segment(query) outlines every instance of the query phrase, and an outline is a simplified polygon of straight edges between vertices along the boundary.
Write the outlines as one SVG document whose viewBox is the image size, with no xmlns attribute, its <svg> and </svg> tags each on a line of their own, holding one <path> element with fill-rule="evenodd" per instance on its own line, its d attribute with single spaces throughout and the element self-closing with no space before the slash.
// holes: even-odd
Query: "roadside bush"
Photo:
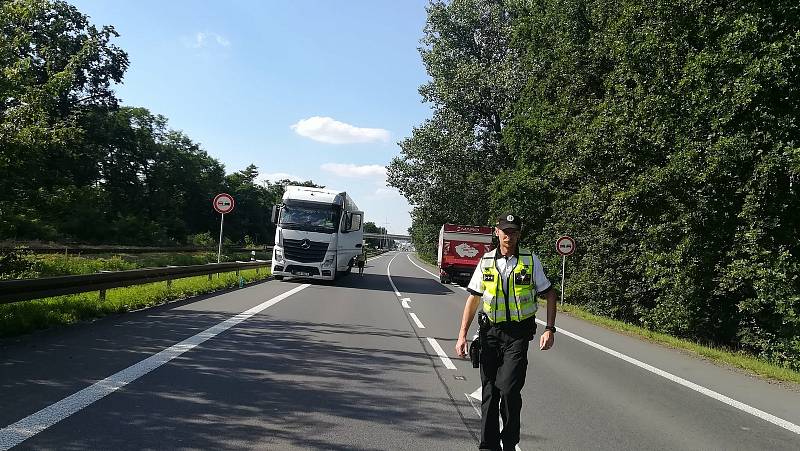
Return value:
<svg viewBox="0 0 800 451">
<path fill-rule="evenodd" d="M 253 239 L 250 235 L 245 235 L 243 240 L 245 249 L 246 248 L 255 248 L 256 244 Z"/>
<path fill-rule="evenodd" d="M 187 244 L 200 247 L 210 247 L 215 245 L 216 243 L 215 239 L 211 236 L 210 232 L 197 233 L 199 234 L 189 235 L 187 238 Z"/>
<path fill-rule="evenodd" d="M 35 278 L 39 275 L 34 268 L 34 264 L 32 260 L 32 253 L 28 250 L 24 248 L 18 248 L 11 250 L 0 250 L 0 280 L 13 279 Z"/>
<path fill-rule="evenodd" d="M 411 236 L 421 256 L 435 253 L 436 231 L 444 222 L 477 219 L 479 225 L 506 207 L 517 210 L 524 220 L 523 241 L 541 256 L 548 275 L 558 275 L 561 264 L 553 245 L 559 234 L 573 235 L 579 248 L 567 264 L 566 302 L 579 305 L 588 311 L 700 343 L 743 351 L 788 368 L 800 368 L 800 123 L 796 118 L 800 95 L 800 10 L 797 1 L 749 2 L 698 1 L 606 2 L 561 1 L 511 2 L 473 0 L 462 2 L 434 2 L 429 10 L 421 56 L 432 80 L 420 88 L 423 99 L 433 105 L 433 115 L 401 142 L 401 155 L 387 168 L 388 183 L 398 188 L 414 206 Z M 491 176 L 491 181 L 462 175 L 472 169 Z"/>
<path fill-rule="evenodd" d="M 46 277 L 68 275 L 76 275 L 96 273 L 100 271 L 117 271 L 135 269 L 138 267 L 136 264 L 126 261 L 119 256 L 113 256 L 109 258 L 86 258 L 86 257 L 56 254 L 46 254 L 33 257 L 33 267 L 38 275 L 38 277 Z"/>
</svg>

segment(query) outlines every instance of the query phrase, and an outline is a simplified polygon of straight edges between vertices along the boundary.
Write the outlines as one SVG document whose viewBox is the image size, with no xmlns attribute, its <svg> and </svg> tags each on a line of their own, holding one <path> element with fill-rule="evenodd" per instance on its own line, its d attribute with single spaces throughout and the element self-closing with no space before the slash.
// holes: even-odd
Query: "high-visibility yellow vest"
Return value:
<svg viewBox="0 0 800 451">
<path fill-rule="evenodd" d="M 480 266 L 482 271 L 484 291 L 482 297 L 483 310 L 492 322 L 497 323 L 505 321 L 521 321 L 534 316 L 538 308 L 536 300 L 536 294 L 533 257 L 529 250 L 519 249 L 517 256 L 517 264 L 510 274 L 507 286 L 509 293 L 503 293 L 501 275 L 495 264 L 495 250 L 485 254 L 481 259 Z"/>
</svg>

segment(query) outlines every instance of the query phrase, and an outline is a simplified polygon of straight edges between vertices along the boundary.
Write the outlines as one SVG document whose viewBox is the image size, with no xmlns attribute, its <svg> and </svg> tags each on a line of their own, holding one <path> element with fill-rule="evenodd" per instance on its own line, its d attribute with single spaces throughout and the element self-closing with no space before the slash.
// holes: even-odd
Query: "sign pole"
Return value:
<svg viewBox="0 0 800 451">
<path fill-rule="evenodd" d="M 221 251 L 223 236 L 223 232 L 224 214 L 232 212 L 235 206 L 235 202 L 233 197 L 226 193 L 221 193 L 216 195 L 212 203 L 213 206 L 216 211 L 221 214 L 218 248 L 218 254 L 217 263 L 220 263 L 221 257 Z"/>
<path fill-rule="evenodd" d="M 564 296 L 565 274 L 565 269 L 566 257 L 573 254 L 576 248 L 575 241 L 572 237 L 566 235 L 559 238 L 556 242 L 556 249 L 559 254 L 562 255 L 562 271 L 561 294 L 561 305 L 563 305 Z"/>
<path fill-rule="evenodd" d="M 218 256 L 217 263 L 220 263 L 221 251 L 222 242 L 223 230 L 224 217 L 224 213 L 221 213 L 220 231 L 219 238 Z"/>
<path fill-rule="evenodd" d="M 561 304 L 563 307 L 564 291 L 565 271 L 566 254 L 562 257 L 562 272 L 561 293 Z"/>
</svg>

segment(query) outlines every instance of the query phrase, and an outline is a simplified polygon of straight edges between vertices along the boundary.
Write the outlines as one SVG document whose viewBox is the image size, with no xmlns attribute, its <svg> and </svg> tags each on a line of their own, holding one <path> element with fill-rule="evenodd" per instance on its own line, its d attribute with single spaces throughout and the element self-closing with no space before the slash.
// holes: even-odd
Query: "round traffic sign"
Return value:
<svg viewBox="0 0 800 451">
<path fill-rule="evenodd" d="M 574 239 L 569 236 L 562 236 L 557 240 L 556 244 L 557 252 L 563 256 L 567 256 L 572 255 L 575 251 L 576 245 Z"/>
<path fill-rule="evenodd" d="M 221 193 L 216 195 L 213 201 L 213 207 L 218 213 L 225 214 L 229 213 L 234 210 L 235 204 L 234 198 L 230 195 L 226 193 Z"/>
</svg>

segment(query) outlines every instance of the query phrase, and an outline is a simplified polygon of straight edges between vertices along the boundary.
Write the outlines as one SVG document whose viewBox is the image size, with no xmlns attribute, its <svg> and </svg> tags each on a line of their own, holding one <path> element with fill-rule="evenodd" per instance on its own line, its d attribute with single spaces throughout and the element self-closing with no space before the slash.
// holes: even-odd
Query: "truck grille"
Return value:
<svg viewBox="0 0 800 451">
<path fill-rule="evenodd" d="M 319 270 L 317 267 L 307 266 L 294 265 L 290 265 L 286 267 L 286 271 L 293 274 L 297 274 L 297 272 L 303 272 L 307 273 L 307 275 L 311 276 L 315 276 L 319 275 Z"/>
<path fill-rule="evenodd" d="M 308 240 L 301 240 L 283 239 L 285 258 L 290 260 L 307 263 L 310 262 L 322 262 L 328 247 L 328 243 L 324 242 L 316 242 Z"/>
</svg>

